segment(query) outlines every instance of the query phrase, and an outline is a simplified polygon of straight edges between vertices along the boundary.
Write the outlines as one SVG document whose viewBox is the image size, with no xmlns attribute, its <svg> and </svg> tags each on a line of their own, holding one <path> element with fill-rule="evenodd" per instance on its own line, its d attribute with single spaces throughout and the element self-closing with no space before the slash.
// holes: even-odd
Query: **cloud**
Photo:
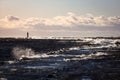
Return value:
<svg viewBox="0 0 120 80">
<path fill-rule="evenodd" d="M 25 26 L 26 22 L 26 19 L 18 18 L 20 17 L 12 16 L 8 15 L 8 16 L 3 17 L 5 18 L 0 19 L 0 28 L 6 29 L 10 29 L 19 28 L 17 29 L 22 28 L 28 28 L 28 26 Z M 30 29 L 30 26 L 29 27 Z"/>
<path fill-rule="evenodd" d="M 52 18 L 37 18 L 33 17 L 25 19 L 20 18 L 15 16 L 10 16 L 10 15 L 5 17 L 1 19 L 0 20 L 0 28 L 6 28 L 10 29 L 17 28 L 29 29 L 29 28 L 33 29 L 37 27 L 59 27 L 57 26 L 62 27 L 74 27 L 78 26 L 76 27 L 81 26 L 79 27 L 83 26 L 83 27 L 87 26 L 88 28 L 88 26 L 92 27 L 90 26 L 95 27 L 103 27 L 120 25 L 120 17 L 118 16 L 111 17 L 99 16 L 93 16 L 92 14 L 88 14 L 80 16 L 70 12 L 65 16 L 56 16 Z"/>
<path fill-rule="evenodd" d="M 9 21 L 19 21 L 19 18 L 15 16 L 6 16 L 5 19 Z"/>
</svg>

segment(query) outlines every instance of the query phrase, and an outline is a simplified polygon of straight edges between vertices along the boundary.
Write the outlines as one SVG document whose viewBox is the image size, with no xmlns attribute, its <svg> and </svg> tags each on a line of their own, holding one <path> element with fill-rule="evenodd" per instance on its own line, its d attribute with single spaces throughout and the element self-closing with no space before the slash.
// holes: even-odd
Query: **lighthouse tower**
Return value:
<svg viewBox="0 0 120 80">
<path fill-rule="evenodd" d="M 27 32 L 27 37 L 25 38 L 29 39 L 29 32 Z"/>
</svg>

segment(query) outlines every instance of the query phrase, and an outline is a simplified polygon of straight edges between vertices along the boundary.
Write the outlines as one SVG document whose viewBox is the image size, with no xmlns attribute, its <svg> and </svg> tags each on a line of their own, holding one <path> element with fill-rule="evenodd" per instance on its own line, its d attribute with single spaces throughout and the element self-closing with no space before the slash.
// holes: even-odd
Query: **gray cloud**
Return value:
<svg viewBox="0 0 120 80">
<path fill-rule="evenodd" d="M 6 16 L 6 19 L 8 19 L 8 21 L 19 21 L 19 18 L 15 16 Z"/>
</svg>

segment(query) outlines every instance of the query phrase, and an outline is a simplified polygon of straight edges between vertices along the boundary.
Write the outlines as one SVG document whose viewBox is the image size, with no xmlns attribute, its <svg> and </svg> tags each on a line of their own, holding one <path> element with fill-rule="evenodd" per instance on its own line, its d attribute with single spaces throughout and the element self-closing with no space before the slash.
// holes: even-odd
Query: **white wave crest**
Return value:
<svg viewBox="0 0 120 80">
<path fill-rule="evenodd" d="M 57 57 L 59 55 L 50 55 L 46 53 L 38 53 L 33 51 L 32 49 L 28 48 L 15 47 L 14 49 L 13 47 L 12 54 L 13 55 L 15 59 L 20 60 L 24 58 L 30 58 L 28 59 L 33 58 L 42 58 L 53 57 Z"/>
<path fill-rule="evenodd" d="M 20 60 L 25 57 L 29 57 L 35 55 L 35 53 L 32 49 L 26 48 L 17 47 L 13 48 L 12 52 L 14 57 L 19 60 Z"/>
</svg>

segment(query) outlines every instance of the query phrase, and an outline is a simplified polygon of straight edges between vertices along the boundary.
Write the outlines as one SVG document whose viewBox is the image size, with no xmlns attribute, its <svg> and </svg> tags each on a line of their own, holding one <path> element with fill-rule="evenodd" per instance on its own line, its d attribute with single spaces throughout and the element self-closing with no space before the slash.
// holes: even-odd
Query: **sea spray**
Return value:
<svg viewBox="0 0 120 80">
<path fill-rule="evenodd" d="M 19 47 L 15 47 L 14 49 L 13 47 L 12 53 L 13 57 L 18 60 L 20 60 L 24 58 L 30 58 L 28 59 L 35 58 L 45 58 L 53 56 L 56 56 L 54 55 L 48 55 L 48 53 L 42 53 L 34 52 L 32 49 L 28 48 Z"/>
<path fill-rule="evenodd" d="M 32 49 L 28 48 L 19 47 L 15 47 L 14 49 L 13 47 L 12 53 L 15 59 L 20 60 L 23 58 L 31 56 L 33 56 L 35 53 Z"/>
</svg>

